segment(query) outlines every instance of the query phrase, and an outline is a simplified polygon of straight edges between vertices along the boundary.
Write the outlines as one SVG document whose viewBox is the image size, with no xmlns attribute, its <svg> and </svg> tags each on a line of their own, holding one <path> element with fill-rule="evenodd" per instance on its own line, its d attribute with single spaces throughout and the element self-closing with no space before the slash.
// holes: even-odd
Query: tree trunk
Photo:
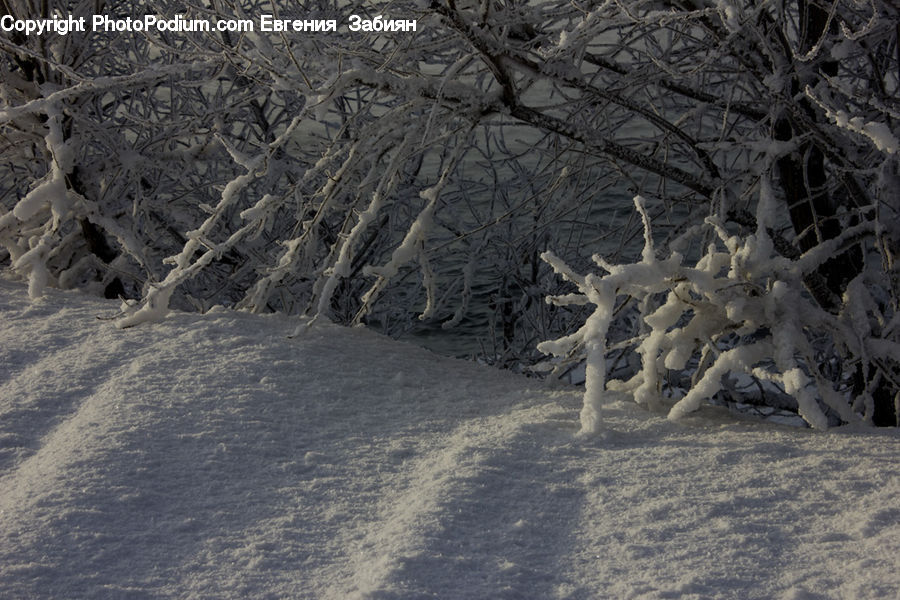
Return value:
<svg viewBox="0 0 900 600">
<path fill-rule="evenodd" d="M 793 152 L 777 160 L 777 170 L 799 249 L 804 252 L 827 240 L 835 238 L 846 226 L 853 226 L 854 222 L 841 223 L 838 215 L 841 208 L 852 208 L 851 196 L 837 197 L 830 191 L 841 188 L 833 185 L 833 176 L 829 171 L 824 150 L 813 141 L 805 141 Z M 817 302 L 828 311 L 836 314 L 842 307 L 840 299 L 850 281 L 864 269 L 863 250 L 856 244 L 825 262 L 818 269 L 818 273 L 827 285 L 827 290 L 811 290 Z M 836 24 L 828 20 L 829 13 L 813 2 L 796 0 L 800 21 L 800 54 L 808 54 L 827 33 L 826 28 L 836 29 Z M 871 388 L 875 406 L 873 421 L 875 425 L 884 426 L 898 425 L 893 395 L 897 392 L 884 377 Z M 838 71 L 838 62 L 819 59 L 800 65 L 807 70 L 795 72 L 791 82 L 791 96 L 795 98 L 806 85 L 814 85 L 821 75 L 834 76 Z M 774 137 L 780 141 L 789 141 L 805 133 L 801 125 L 786 112 L 774 125 Z M 874 368 L 865 373 L 860 365 L 854 377 L 854 394 L 858 395 L 871 385 L 876 374 Z M 812 122 L 816 122 L 817 114 L 809 100 L 802 98 L 798 102 L 802 110 Z"/>
</svg>

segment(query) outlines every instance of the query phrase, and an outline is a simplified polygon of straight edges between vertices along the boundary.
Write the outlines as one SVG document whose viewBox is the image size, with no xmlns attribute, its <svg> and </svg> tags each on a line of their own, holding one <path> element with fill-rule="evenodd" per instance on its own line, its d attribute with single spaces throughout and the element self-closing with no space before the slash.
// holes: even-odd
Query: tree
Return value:
<svg viewBox="0 0 900 600">
<path fill-rule="evenodd" d="M 892 3 L 817 2 L 497 1 L 370 2 L 363 7 L 323 0 L 300 7 L 285 3 L 216 0 L 183 12 L 186 19 L 258 19 L 262 13 L 318 26 L 333 22 L 339 31 L 223 32 L 105 36 L 103 52 L 96 36 L 84 36 L 63 62 L 35 39 L 4 38 L 4 136 L 30 135 L 42 163 L 23 155 L 23 146 L 10 144 L 3 153 L 8 182 L 0 233 L 12 269 L 32 278 L 71 281 L 76 245 L 108 288 L 114 275 L 142 297 L 119 322 L 124 327 L 163 315 L 171 303 L 203 309 L 221 301 L 252 311 L 280 310 L 377 325 L 393 333 L 411 328 L 414 309 L 423 320 L 464 327 L 493 320 L 497 337 L 490 359 L 505 364 L 531 363 L 538 340 L 563 336 L 542 349 L 589 363 L 585 428 L 605 391 L 608 352 L 637 352 L 642 359 L 621 386 L 647 404 L 667 390 L 685 389 L 678 415 L 721 388 L 724 374 L 741 370 L 788 388 L 811 424 L 862 419 L 880 424 L 897 423 L 897 272 L 892 261 L 900 241 L 897 162 L 898 8 Z M 46 193 L 61 179 L 83 201 L 57 219 Z M 31 61 L 57 78 L 54 90 L 33 85 L 25 97 L 6 81 L 33 81 Z M 149 1 L 130 10 L 174 17 L 182 6 Z M 581 275 L 595 253 L 608 276 Z M 61 147 L 53 124 L 68 119 L 74 126 Z M 75 153 L 70 166 L 54 167 L 66 152 Z M 74 59 L 90 48 L 94 60 Z"/>
</svg>

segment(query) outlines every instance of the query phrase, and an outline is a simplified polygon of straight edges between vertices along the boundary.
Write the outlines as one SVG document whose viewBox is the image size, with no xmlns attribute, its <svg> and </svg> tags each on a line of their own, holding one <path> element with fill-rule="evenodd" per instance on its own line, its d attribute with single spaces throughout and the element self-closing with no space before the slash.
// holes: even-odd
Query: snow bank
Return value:
<svg viewBox="0 0 900 600">
<path fill-rule="evenodd" d="M 900 440 L 896 432 L 817 432 L 738 421 L 708 406 L 678 422 L 615 399 L 604 406 L 604 439 L 576 437 L 580 395 L 385 340 L 365 330 L 316 325 L 291 340 L 292 320 L 220 311 L 205 315 L 172 313 L 161 323 L 123 330 L 95 317 L 115 314 L 117 304 L 53 290 L 32 303 L 24 286 L 0 280 L 0 597 L 7 598 L 770 598 L 888 598 L 900 588 Z"/>
</svg>

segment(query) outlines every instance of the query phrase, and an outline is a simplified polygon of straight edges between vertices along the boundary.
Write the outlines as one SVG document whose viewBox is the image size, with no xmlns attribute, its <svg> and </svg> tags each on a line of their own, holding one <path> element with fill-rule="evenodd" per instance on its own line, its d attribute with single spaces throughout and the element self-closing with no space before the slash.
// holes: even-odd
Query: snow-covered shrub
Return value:
<svg viewBox="0 0 900 600">
<path fill-rule="evenodd" d="M 873 238 L 878 227 L 875 219 L 868 219 L 794 260 L 779 255 L 771 238 L 770 217 L 776 210 L 771 189 L 764 183 L 758 205 L 756 230 L 744 235 L 730 234 L 720 220 L 711 217 L 687 236 L 714 235 L 697 260 L 690 260 L 677 250 L 687 239 L 674 240 L 664 258 L 658 258 L 643 197 L 634 197 L 635 207 L 644 219 L 645 243 L 640 262 L 614 265 L 595 255 L 594 260 L 604 273 L 577 274 L 550 251 L 542 256 L 562 278 L 576 285 L 578 293 L 547 298 L 554 304 L 591 304 L 595 307 L 581 328 L 569 336 L 541 343 L 539 349 L 564 361 L 586 361 L 586 387 L 581 419 L 583 433 L 596 433 L 602 426 L 601 410 L 607 390 L 629 393 L 639 405 L 658 408 L 663 405 L 663 385 L 671 372 L 691 375 L 685 391 L 667 411 L 673 420 L 698 409 L 723 388 L 725 376 L 743 374 L 775 383 L 798 402 L 798 413 L 812 428 L 827 429 L 830 414 L 843 423 L 872 421 L 874 410 L 871 386 L 853 391 L 848 381 L 832 378 L 822 364 L 834 359 L 846 364 L 861 360 L 867 373 L 870 367 L 896 384 L 893 363 L 900 354 L 895 307 L 877 301 L 872 292 L 885 292 L 883 280 L 870 281 L 871 272 L 858 274 L 848 286 L 837 314 L 826 311 L 803 288 L 812 273 L 843 244 Z M 607 380 L 608 334 L 611 322 L 625 301 L 637 304 L 644 328 L 624 345 L 640 355 L 641 369 L 628 380 Z M 823 337 L 830 341 L 830 349 L 822 346 Z M 823 351 L 832 353 L 823 360 Z"/>
<path fill-rule="evenodd" d="M 38 296 L 43 286 L 80 287 L 108 295 L 138 298 L 151 292 L 170 270 L 163 260 L 190 243 L 186 233 L 197 229 L 218 195 L 217 187 L 240 175 L 242 167 L 231 160 L 226 146 L 243 149 L 270 135 L 259 123 L 279 126 L 278 112 L 261 110 L 259 122 L 251 116 L 259 91 L 230 71 L 227 57 L 199 50 L 191 36 L 97 32 L 31 35 L 12 29 L 0 41 L 0 135 L 0 263 L 30 281 L 31 294 Z M 117 16 L 173 15 L 184 6 L 165 6 L 161 3 L 95 2 L 40 2 L 16 0 L 4 4 L 15 20 L 74 16 L 89 20 L 96 11 Z M 175 306 L 188 308 L 223 288 L 222 279 L 246 278 L 247 272 L 236 268 L 241 257 L 224 251 L 193 281 L 184 283 Z M 228 298 L 222 293 L 214 303 Z"/>
</svg>

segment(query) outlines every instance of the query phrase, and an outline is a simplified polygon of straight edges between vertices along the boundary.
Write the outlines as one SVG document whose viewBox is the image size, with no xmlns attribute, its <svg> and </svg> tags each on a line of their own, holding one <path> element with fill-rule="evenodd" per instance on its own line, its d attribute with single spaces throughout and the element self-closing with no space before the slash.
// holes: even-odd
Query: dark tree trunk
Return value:
<svg viewBox="0 0 900 600">
<path fill-rule="evenodd" d="M 89 251 L 100 259 L 104 264 L 109 264 L 118 256 L 119 252 L 113 248 L 100 228 L 86 218 L 80 218 L 79 223 Z M 115 277 L 104 287 L 104 298 L 113 299 L 126 296 L 124 285 L 119 277 Z M 83 196 L 88 192 L 81 179 L 79 170 L 76 165 L 67 178 L 67 186 L 77 193 Z"/>
<path fill-rule="evenodd" d="M 841 208 L 849 208 L 851 194 L 841 197 L 831 192 L 841 188 L 835 185 L 827 164 L 825 151 L 813 141 L 805 141 L 793 152 L 778 159 L 776 167 L 799 250 L 804 253 L 822 242 L 839 236 L 843 228 L 854 222 L 841 223 L 839 213 Z M 840 299 L 849 282 L 863 271 L 863 250 L 856 244 L 819 266 L 818 273 L 828 289 L 810 289 L 816 300 L 826 310 L 836 313 L 841 307 Z M 872 386 L 876 374 L 874 368 L 865 373 L 860 365 L 854 377 L 854 394 L 862 393 L 869 384 L 875 404 L 874 424 L 881 426 L 897 425 L 894 397 L 896 390 L 882 377 Z M 800 23 L 800 53 L 809 53 L 827 32 L 826 28 L 836 29 L 836 23 L 828 21 L 828 12 L 815 3 L 807 0 L 797 0 Z M 818 60 L 800 64 L 791 81 L 791 96 L 795 98 L 806 85 L 814 85 L 822 75 L 833 76 L 838 72 L 838 63 L 831 60 Z M 803 125 L 786 112 L 774 124 L 774 138 L 780 141 L 789 141 L 804 135 Z M 817 115 L 809 100 L 802 98 L 796 101 L 809 120 L 816 123 Z M 821 56 L 829 56 L 826 50 Z"/>
</svg>

